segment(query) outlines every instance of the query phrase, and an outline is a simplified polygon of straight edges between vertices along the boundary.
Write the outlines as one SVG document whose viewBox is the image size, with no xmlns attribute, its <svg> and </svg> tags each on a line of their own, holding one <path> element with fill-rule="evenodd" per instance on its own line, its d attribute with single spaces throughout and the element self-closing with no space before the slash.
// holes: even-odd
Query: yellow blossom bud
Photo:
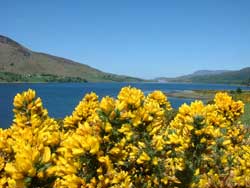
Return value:
<svg viewBox="0 0 250 188">
<path fill-rule="evenodd" d="M 136 161 L 138 164 L 142 164 L 146 161 L 149 161 L 151 158 L 146 154 L 148 153 L 143 152 L 140 156 Z"/>
<path fill-rule="evenodd" d="M 222 144 L 225 145 L 223 146 L 231 144 L 231 140 L 225 140 L 225 142 L 224 140 Z"/>
<path fill-rule="evenodd" d="M 105 132 L 107 132 L 107 133 L 111 131 L 112 131 L 112 126 L 108 121 L 105 125 Z"/>
</svg>

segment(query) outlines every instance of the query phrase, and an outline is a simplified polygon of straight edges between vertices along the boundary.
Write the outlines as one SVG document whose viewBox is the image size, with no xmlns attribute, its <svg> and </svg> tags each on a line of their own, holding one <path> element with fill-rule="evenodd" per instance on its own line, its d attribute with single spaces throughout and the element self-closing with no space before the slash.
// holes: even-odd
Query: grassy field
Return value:
<svg viewBox="0 0 250 188">
<path fill-rule="evenodd" d="M 19 74 L 7 72 L 0 72 L 0 83 L 3 82 L 26 82 L 35 83 L 54 82 L 87 82 L 87 80 L 80 77 L 70 77 L 60 76 L 48 74 Z"/>
<path fill-rule="evenodd" d="M 243 123 L 244 124 L 248 126 L 249 128 L 250 126 L 250 103 L 245 103 L 245 111 L 241 118 L 241 120 Z"/>
</svg>

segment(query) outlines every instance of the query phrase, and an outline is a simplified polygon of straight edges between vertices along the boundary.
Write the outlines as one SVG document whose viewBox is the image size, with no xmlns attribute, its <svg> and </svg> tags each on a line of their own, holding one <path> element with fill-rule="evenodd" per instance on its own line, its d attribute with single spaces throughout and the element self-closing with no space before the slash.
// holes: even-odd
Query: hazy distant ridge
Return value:
<svg viewBox="0 0 250 188">
<path fill-rule="evenodd" d="M 227 72 L 230 72 L 227 70 L 199 70 L 197 71 L 196 71 L 191 75 L 196 76 L 211 75 L 215 75 Z"/>
<path fill-rule="evenodd" d="M 158 81 L 173 82 L 182 82 L 201 83 L 215 83 L 234 84 L 250 84 L 250 67 L 247 67 L 242 69 L 233 71 L 225 70 L 200 70 L 188 75 L 181 76 L 173 78 L 165 78 L 161 77 L 160 80 L 157 78 Z"/>
</svg>

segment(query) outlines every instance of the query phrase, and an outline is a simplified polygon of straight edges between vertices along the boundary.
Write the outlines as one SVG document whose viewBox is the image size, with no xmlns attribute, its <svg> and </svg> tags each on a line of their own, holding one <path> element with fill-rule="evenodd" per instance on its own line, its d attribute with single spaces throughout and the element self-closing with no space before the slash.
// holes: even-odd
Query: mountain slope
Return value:
<svg viewBox="0 0 250 188">
<path fill-rule="evenodd" d="M 208 83 L 235 84 L 250 84 L 250 67 L 247 67 L 240 70 L 232 71 L 218 70 L 220 71 L 196 71 L 195 73 L 187 75 L 174 78 L 166 78 L 165 81 L 170 82 L 182 82 L 201 83 Z"/>
<path fill-rule="evenodd" d="M 34 52 L 30 50 L 13 40 L 7 37 L 0 35 L 0 72 L 4 72 L 13 73 L 19 75 L 35 75 L 43 76 L 44 74 L 49 75 L 54 75 L 58 77 L 62 77 L 79 78 L 84 79 L 88 81 L 116 81 L 120 82 L 125 81 L 143 81 L 137 78 L 106 73 L 91 67 L 87 65 L 75 62 L 71 60 L 47 54 L 44 53 Z"/>
<path fill-rule="evenodd" d="M 224 70 L 198 70 L 191 74 L 185 75 L 175 78 L 176 79 L 188 80 L 193 78 L 194 77 L 207 76 L 218 75 L 222 73 L 228 72 L 230 71 Z"/>
<path fill-rule="evenodd" d="M 199 71 L 195 71 L 192 75 L 191 73 L 192 76 L 196 76 L 211 75 L 215 75 L 227 72 L 230 72 L 227 70 L 197 70 Z"/>
<path fill-rule="evenodd" d="M 214 75 L 207 75 L 199 76 L 195 76 L 190 79 L 191 82 L 195 82 L 212 83 L 219 83 L 236 84 L 248 84 L 250 77 L 250 67 L 247 67 L 240 70 L 226 72 Z"/>
</svg>

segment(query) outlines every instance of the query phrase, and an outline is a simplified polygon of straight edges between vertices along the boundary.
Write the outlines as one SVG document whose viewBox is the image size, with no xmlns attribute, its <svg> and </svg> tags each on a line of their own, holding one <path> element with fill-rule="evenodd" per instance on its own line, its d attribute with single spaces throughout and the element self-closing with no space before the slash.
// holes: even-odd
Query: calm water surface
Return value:
<svg viewBox="0 0 250 188">
<path fill-rule="evenodd" d="M 152 91 L 157 90 L 161 90 L 166 92 L 186 90 L 193 90 L 197 89 L 202 90 L 210 89 L 217 90 L 235 90 L 238 86 L 227 85 L 211 84 L 197 84 L 175 83 L 48 83 L 38 84 L 17 83 L 13 84 L 0 84 L 0 127 L 4 128 L 9 127 L 12 121 L 13 117 L 12 109 L 14 105 L 12 105 L 14 96 L 19 92 L 25 91 L 30 88 L 36 90 L 37 96 L 41 97 L 43 102 L 44 107 L 47 108 L 51 117 L 60 118 L 71 114 L 75 107 L 85 94 L 92 91 L 97 93 L 100 99 L 104 96 L 108 95 L 114 97 L 116 97 L 122 87 L 129 85 L 142 89 L 146 94 Z M 189 103 L 194 100 L 190 99 L 169 98 L 171 103 L 174 108 L 178 108 L 183 102 Z M 250 87 L 242 87 L 240 88 L 250 90 Z"/>
</svg>

